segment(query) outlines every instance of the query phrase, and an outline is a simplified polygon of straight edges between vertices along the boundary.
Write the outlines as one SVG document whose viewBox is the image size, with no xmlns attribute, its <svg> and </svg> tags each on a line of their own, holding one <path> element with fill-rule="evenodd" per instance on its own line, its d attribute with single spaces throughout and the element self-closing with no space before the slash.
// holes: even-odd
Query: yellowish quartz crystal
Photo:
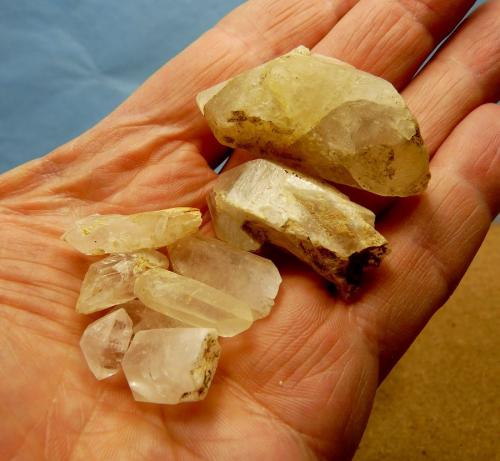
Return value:
<svg viewBox="0 0 500 461">
<path fill-rule="evenodd" d="M 168 258 L 160 252 L 153 250 L 141 250 L 136 252 L 111 255 L 90 265 L 82 284 L 76 308 L 77 312 L 88 314 L 132 300 L 135 296 L 133 290 L 136 277 L 140 274 L 149 269 L 156 267 L 168 268 L 169 264 Z"/>
<path fill-rule="evenodd" d="M 255 319 L 262 318 L 269 314 L 282 280 L 278 270 L 272 261 L 244 250 L 235 247 L 217 239 L 196 234 L 177 241 L 168 247 L 169 254 L 174 271 L 185 276 L 195 279 L 229 294 L 247 303 L 251 308 Z"/>
<path fill-rule="evenodd" d="M 199 281 L 162 269 L 157 268 L 148 271 L 140 275 L 135 282 L 135 294 L 147 307 L 192 326 L 215 329 L 220 336 L 233 336 L 242 332 L 249 328 L 253 321 L 251 309 L 246 303 L 230 295 Z"/>
<path fill-rule="evenodd" d="M 322 182 L 267 160 L 260 159 L 245 163 L 224 173 L 216 180 L 208 200 L 214 226 L 217 236 L 242 249 L 255 249 L 267 242 L 280 246 L 310 265 L 321 275 L 334 283 L 344 297 L 349 297 L 360 283 L 363 268 L 367 266 L 377 266 L 387 250 L 387 241 L 374 228 L 375 217 L 372 212 L 355 203 L 328 183 Z"/>
<path fill-rule="evenodd" d="M 140 300 L 135 299 L 117 307 L 124 309 L 129 316 L 133 323 L 133 332 L 135 335 L 138 331 L 163 328 L 170 328 L 189 327 L 189 325 L 149 308 L 143 304 Z"/>
<path fill-rule="evenodd" d="M 76 222 L 74 226 L 63 235 L 63 239 L 82 253 L 89 255 L 99 255 L 109 253 L 119 253 L 130 252 L 142 249 L 159 248 L 168 245 L 181 238 L 197 231 L 201 223 L 201 214 L 199 210 L 194 208 L 180 207 L 176 208 L 139 213 L 130 215 L 91 215 Z"/>
<path fill-rule="evenodd" d="M 243 148 L 264 157 L 275 159 L 314 176 L 360 188 L 382 195 L 405 196 L 421 193 L 426 187 L 430 176 L 428 154 L 420 134 L 417 122 L 400 95 L 388 81 L 357 69 L 349 64 L 335 59 L 313 54 L 304 46 L 198 94 L 197 101 L 218 141 L 225 145 Z"/>
</svg>

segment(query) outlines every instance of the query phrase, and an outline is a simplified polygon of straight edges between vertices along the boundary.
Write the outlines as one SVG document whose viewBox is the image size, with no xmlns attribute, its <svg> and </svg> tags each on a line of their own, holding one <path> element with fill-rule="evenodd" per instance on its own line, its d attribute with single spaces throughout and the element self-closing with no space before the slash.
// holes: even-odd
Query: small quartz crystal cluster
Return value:
<svg viewBox="0 0 500 461">
<path fill-rule="evenodd" d="M 213 379 L 220 354 L 219 336 L 233 336 L 247 330 L 254 321 L 269 315 L 281 282 L 278 270 L 270 260 L 234 247 L 217 239 L 204 236 L 197 232 L 201 222 L 201 211 L 191 208 L 174 208 L 131 215 L 96 215 L 83 218 L 64 234 L 63 239 L 86 255 L 107 255 L 90 265 L 82 284 L 76 308 L 79 313 L 88 314 L 108 309 L 108 313 L 92 323 L 85 329 L 80 342 L 81 348 L 90 369 L 97 379 L 102 380 L 115 374 L 122 368 L 135 399 L 139 401 L 169 404 L 199 400 L 204 398 Z"/>
</svg>

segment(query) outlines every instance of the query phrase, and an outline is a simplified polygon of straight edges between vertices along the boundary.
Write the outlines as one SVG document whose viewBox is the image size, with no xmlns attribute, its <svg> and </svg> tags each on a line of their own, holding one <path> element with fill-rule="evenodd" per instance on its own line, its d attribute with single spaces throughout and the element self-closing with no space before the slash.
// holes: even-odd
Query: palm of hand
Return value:
<svg viewBox="0 0 500 461">
<path fill-rule="evenodd" d="M 348 306 L 332 297 L 321 279 L 294 260 L 279 255 L 278 262 L 284 281 L 273 314 L 242 335 L 223 342 L 223 353 L 216 379 L 205 402 L 169 407 L 134 403 L 122 376 L 98 383 L 87 370 L 78 347 L 79 336 L 88 319 L 73 312 L 80 283 L 89 262 L 58 239 L 74 218 L 94 213 L 127 213 L 178 206 L 205 207 L 204 197 L 215 175 L 207 163 L 217 163 L 225 153 L 211 138 L 192 104 L 197 91 L 273 54 L 260 49 L 244 63 L 226 36 L 236 26 L 244 38 L 240 11 L 161 70 L 126 103 L 94 129 L 50 155 L 5 175 L 0 185 L 0 233 L 3 243 L 0 253 L 0 343 L 2 371 L 0 434 L 7 434 L 0 447 L 0 458 L 39 459 L 162 459 L 198 457 L 216 459 L 302 459 L 319 455 L 336 459 L 349 456 L 359 441 L 380 376 L 390 368 L 436 309 L 442 304 L 464 271 L 486 231 L 492 214 L 498 210 L 498 148 L 494 136 L 498 131 L 498 107 L 484 105 L 469 115 L 473 108 L 493 98 L 498 71 L 482 74 L 480 84 L 486 89 L 471 102 L 451 109 L 444 100 L 434 112 L 413 96 L 437 84 L 442 64 L 437 60 L 405 90 L 433 154 L 433 182 L 424 197 L 402 201 L 385 214 L 380 226 L 394 248 L 392 254 L 369 280 L 360 302 Z M 358 64 L 370 59 L 340 43 L 342 21 L 324 38 L 336 19 L 334 15 L 315 12 L 314 21 L 284 16 L 282 30 L 274 30 L 270 39 L 279 53 L 299 43 L 318 44 L 318 50 Z M 396 70 L 390 67 L 408 55 L 408 44 L 400 43 L 378 68 L 379 60 L 363 66 L 403 87 L 422 58 L 407 61 Z M 449 45 L 448 54 L 459 52 L 468 33 L 476 35 L 482 27 L 483 12 Z M 282 44 L 282 34 L 295 24 L 299 37 Z M 440 17 L 434 25 L 440 35 L 453 25 Z M 479 125 L 487 123 L 491 130 L 481 141 L 475 140 Z M 258 13 L 259 0 L 244 6 L 244 15 Z M 357 5 L 343 20 L 356 21 L 362 11 Z M 342 15 L 352 2 L 339 2 L 334 13 Z M 194 76 L 189 84 L 182 80 L 183 74 Z M 287 2 L 278 1 L 275 7 L 285 9 Z M 216 55 L 201 58 L 208 48 Z M 165 82 L 179 85 L 175 92 Z"/>
</svg>

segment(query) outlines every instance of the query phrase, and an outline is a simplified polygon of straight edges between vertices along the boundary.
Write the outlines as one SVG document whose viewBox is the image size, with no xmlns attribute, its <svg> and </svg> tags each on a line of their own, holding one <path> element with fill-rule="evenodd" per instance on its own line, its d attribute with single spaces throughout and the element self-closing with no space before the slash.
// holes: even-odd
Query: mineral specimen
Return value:
<svg viewBox="0 0 500 461">
<path fill-rule="evenodd" d="M 88 255 L 99 255 L 109 253 L 115 253 L 130 252 L 142 249 L 159 248 L 172 243 L 178 239 L 195 232 L 201 224 L 201 212 L 197 209 L 185 207 L 146 212 L 130 215 L 92 215 L 77 221 L 74 227 L 66 232 L 63 237 L 68 243 L 81 252 Z"/>
<path fill-rule="evenodd" d="M 249 328 L 253 321 L 251 310 L 247 304 L 230 295 L 196 280 L 162 269 L 157 268 L 149 270 L 138 277 L 135 283 L 135 294 L 147 307 L 192 326 L 211 328 L 217 331 L 220 336 L 233 336 Z"/>
<path fill-rule="evenodd" d="M 359 284 L 364 266 L 377 266 L 387 250 L 387 241 L 373 228 L 375 217 L 372 212 L 354 203 L 332 186 L 266 160 L 254 160 L 232 169 L 219 176 L 215 183 L 208 200 L 215 230 L 218 237 L 242 249 L 254 248 L 266 242 L 282 247 L 313 267 L 321 275 L 334 283 L 345 298 L 349 297 Z"/>
<path fill-rule="evenodd" d="M 200 233 L 180 240 L 168 247 L 169 254 L 173 269 L 177 273 L 194 279 L 216 288 L 241 300 L 251 307 L 254 318 L 258 319 L 268 315 L 276 297 L 282 279 L 274 263 L 267 259 L 240 249 L 214 238 L 203 237 Z"/>
<path fill-rule="evenodd" d="M 167 257 L 155 250 L 143 250 L 138 252 L 112 255 L 90 265 L 82 284 L 80 294 L 77 303 L 76 310 L 81 313 L 88 314 L 94 312 L 131 300 L 135 297 L 133 290 L 135 279 L 139 274 L 151 268 L 156 267 L 168 268 L 169 262 Z"/>
<path fill-rule="evenodd" d="M 169 404 L 201 400 L 205 397 L 214 375 L 217 365 L 220 349 L 215 331 L 210 329 L 198 328 L 172 328 L 141 331 L 136 334 L 123 360 L 122 365 L 126 377 L 136 401 Z"/>
<path fill-rule="evenodd" d="M 126 310 L 133 323 L 133 332 L 135 335 L 138 331 L 163 328 L 168 328 L 189 327 L 189 325 L 167 316 L 151 309 L 146 306 L 139 300 L 133 300 L 119 306 Z"/>
<path fill-rule="evenodd" d="M 81 337 L 80 344 L 81 349 L 90 369 L 97 379 L 101 380 L 113 375 L 119 371 L 120 363 L 129 345 L 130 340 L 132 336 L 132 322 L 124 309 L 119 309 L 89 324 Z"/>
<path fill-rule="evenodd" d="M 422 140 L 417 122 L 396 90 L 389 82 L 335 59 L 313 54 L 305 47 L 300 47 L 290 53 L 244 73 L 199 94 L 197 101 L 218 141 L 227 146 L 243 148 L 264 157 L 278 160 L 306 173 L 332 181 L 368 190 L 381 195 L 407 196 L 421 193 L 426 187 L 430 176 L 428 154 Z"/>
</svg>

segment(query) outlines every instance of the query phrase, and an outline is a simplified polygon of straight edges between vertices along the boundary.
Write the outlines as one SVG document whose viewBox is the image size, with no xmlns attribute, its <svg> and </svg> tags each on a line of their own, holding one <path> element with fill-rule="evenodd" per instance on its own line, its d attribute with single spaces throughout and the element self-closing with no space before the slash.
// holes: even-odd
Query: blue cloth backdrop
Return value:
<svg viewBox="0 0 500 461">
<path fill-rule="evenodd" d="M 226 13 L 240 4 L 241 0 L 14 0 L 0 2 L 0 173 L 47 152 L 69 140 L 94 124 L 120 103 L 149 75 L 211 26 Z"/>
</svg>

